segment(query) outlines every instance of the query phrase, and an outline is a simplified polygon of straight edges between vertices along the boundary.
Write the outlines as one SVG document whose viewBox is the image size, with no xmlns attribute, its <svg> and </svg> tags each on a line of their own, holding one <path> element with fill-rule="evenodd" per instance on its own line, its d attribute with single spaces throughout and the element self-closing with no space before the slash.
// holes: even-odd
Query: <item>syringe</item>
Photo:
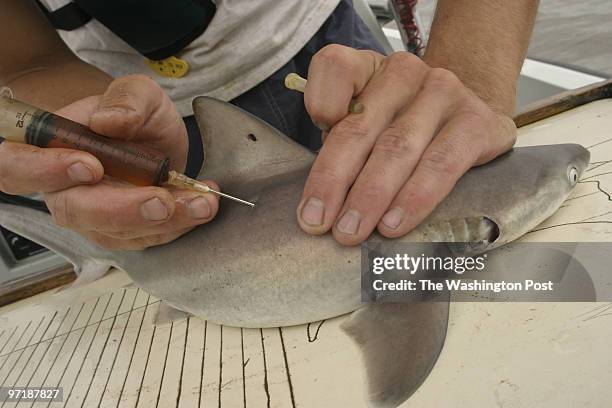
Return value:
<svg viewBox="0 0 612 408">
<path fill-rule="evenodd" d="M 255 204 L 212 189 L 204 183 L 197 181 L 175 171 L 169 170 L 169 158 L 156 150 L 142 145 L 122 140 L 113 139 L 97 134 L 86 126 L 34 107 L 14 99 L 8 88 L 1 88 L 0 93 L 0 137 L 11 142 L 30 144 L 44 148 L 66 148 L 88 152 L 97 158 L 104 167 L 105 174 L 140 186 L 152 185 L 156 186 L 167 185 L 206 193 L 210 192 L 252 207 Z"/>
</svg>

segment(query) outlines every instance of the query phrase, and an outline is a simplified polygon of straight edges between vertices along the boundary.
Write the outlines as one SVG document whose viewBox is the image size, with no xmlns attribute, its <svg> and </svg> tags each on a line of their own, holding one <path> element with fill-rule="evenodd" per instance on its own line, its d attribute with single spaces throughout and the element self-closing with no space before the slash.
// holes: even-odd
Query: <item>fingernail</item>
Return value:
<svg viewBox="0 0 612 408">
<path fill-rule="evenodd" d="M 358 230 L 361 220 L 361 216 L 359 212 L 355 210 L 349 210 L 341 217 L 336 226 L 337 230 L 345 234 L 354 235 Z"/>
<path fill-rule="evenodd" d="M 161 200 L 156 197 L 149 200 L 142 204 L 140 209 L 143 216 L 146 220 L 151 221 L 160 221 L 164 220 L 168 218 L 168 210 Z"/>
<path fill-rule="evenodd" d="M 198 197 L 188 202 L 188 212 L 190 217 L 196 219 L 205 219 L 209 218 L 211 214 L 211 210 L 207 200 L 203 197 Z"/>
<path fill-rule="evenodd" d="M 81 183 L 86 183 L 94 181 L 94 175 L 92 170 L 81 162 L 76 162 L 68 167 L 67 172 L 69 176 L 73 181 Z"/>
<path fill-rule="evenodd" d="M 319 226 L 323 224 L 324 214 L 325 208 L 324 203 L 319 199 L 314 197 L 310 197 L 307 202 L 302 209 L 301 213 L 301 217 L 303 222 L 311 226 Z"/>
<path fill-rule="evenodd" d="M 392 229 L 396 229 L 402 221 L 404 215 L 404 211 L 400 208 L 397 207 L 390 210 L 383 216 L 382 221 L 386 226 Z"/>
</svg>

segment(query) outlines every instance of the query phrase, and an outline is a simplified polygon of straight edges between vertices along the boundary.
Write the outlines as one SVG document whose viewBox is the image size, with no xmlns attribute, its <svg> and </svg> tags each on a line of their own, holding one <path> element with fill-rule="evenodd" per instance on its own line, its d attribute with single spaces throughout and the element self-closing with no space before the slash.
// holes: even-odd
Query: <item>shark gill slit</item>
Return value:
<svg viewBox="0 0 612 408">
<path fill-rule="evenodd" d="M 429 241 L 436 242 L 466 242 L 479 243 L 485 245 L 495 242 L 500 237 L 500 230 L 498 225 L 488 217 L 482 216 L 472 217 L 445 220 L 440 222 L 427 225 L 425 235 Z"/>
</svg>

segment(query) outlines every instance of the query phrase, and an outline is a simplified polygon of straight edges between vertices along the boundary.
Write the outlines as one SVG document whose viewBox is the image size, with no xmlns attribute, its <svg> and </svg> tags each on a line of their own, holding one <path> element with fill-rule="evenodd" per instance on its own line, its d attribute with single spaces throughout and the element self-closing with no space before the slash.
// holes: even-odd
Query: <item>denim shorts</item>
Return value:
<svg viewBox="0 0 612 408">
<path fill-rule="evenodd" d="M 287 74 L 294 72 L 306 78 L 311 58 L 323 47 L 330 44 L 339 44 L 358 49 L 366 49 L 384 53 L 383 49 L 357 14 L 353 7 L 352 0 L 341 0 L 338 6 L 311 40 L 285 65 L 260 84 L 230 102 L 235 105 L 262 119 L 309 149 L 316 150 L 321 147 L 321 132 L 312 122 L 305 108 L 302 94 L 285 88 L 284 79 Z M 196 175 L 201 167 L 203 157 L 201 137 L 194 116 L 184 118 L 188 130 L 190 147 L 186 173 L 192 177 Z"/>
</svg>

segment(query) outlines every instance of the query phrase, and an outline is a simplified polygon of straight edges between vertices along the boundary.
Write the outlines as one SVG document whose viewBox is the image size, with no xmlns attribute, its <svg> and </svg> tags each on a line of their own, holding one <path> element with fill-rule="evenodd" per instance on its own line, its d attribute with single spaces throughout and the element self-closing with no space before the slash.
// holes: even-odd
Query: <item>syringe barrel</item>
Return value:
<svg viewBox="0 0 612 408">
<path fill-rule="evenodd" d="M 154 149 L 138 144 L 118 139 L 113 139 L 97 134 L 87 127 L 75 122 L 48 112 L 43 111 L 16 100 L 0 96 L 0 136 L 9 141 L 30 144 L 46 148 L 65 148 L 88 152 L 97 158 L 102 164 L 106 174 L 136 185 L 159 185 L 167 180 L 169 159 Z"/>
</svg>

